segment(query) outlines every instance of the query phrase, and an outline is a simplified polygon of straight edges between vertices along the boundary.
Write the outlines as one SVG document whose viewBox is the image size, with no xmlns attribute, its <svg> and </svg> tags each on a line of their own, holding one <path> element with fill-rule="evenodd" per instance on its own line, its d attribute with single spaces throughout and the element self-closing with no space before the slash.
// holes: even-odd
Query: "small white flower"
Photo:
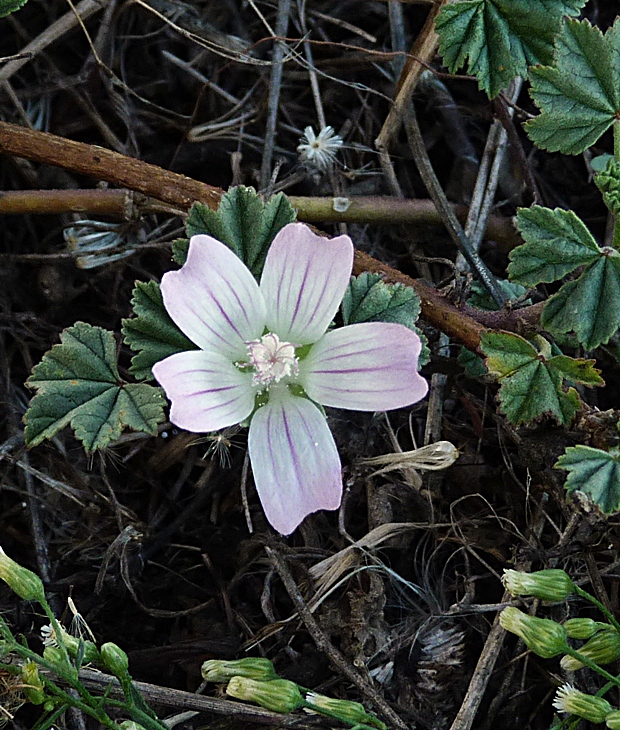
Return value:
<svg viewBox="0 0 620 730">
<path fill-rule="evenodd" d="M 44 646 L 49 647 L 58 647 L 58 643 L 55 631 L 51 625 L 48 624 L 41 627 L 41 636 Z"/>
<path fill-rule="evenodd" d="M 341 137 L 337 135 L 331 126 L 327 126 L 321 129 L 318 135 L 315 135 L 313 128 L 309 126 L 306 127 L 297 150 L 302 161 L 321 171 L 326 170 L 333 162 L 339 149 L 341 148 L 343 141 Z"/>
</svg>

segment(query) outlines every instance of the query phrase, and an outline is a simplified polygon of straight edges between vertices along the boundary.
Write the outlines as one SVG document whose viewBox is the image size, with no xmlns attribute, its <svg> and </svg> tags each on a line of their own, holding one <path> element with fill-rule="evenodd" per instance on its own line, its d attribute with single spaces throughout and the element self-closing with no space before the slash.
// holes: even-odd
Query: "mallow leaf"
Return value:
<svg viewBox="0 0 620 730">
<path fill-rule="evenodd" d="M 341 307 L 344 325 L 374 321 L 398 323 L 404 325 L 418 334 L 422 341 L 422 349 L 419 359 L 419 367 L 423 366 L 431 359 L 424 334 L 417 328 L 416 323 L 420 313 L 421 304 L 418 296 L 414 289 L 400 284 L 386 284 L 380 274 L 365 272 L 356 277 L 352 277 L 345 293 Z"/>
<path fill-rule="evenodd" d="M 165 401 L 161 389 L 142 383 L 126 383 L 120 377 L 116 362 L 116 344 L 112 332 L 82 322 L 78 322 L 61 334 L 61 343 L 54 346 L 34 368 L 26 385 L 37 390 L 24 417 L 26 444 L 31 447 L 54 435 L 67 425 L 71 425 L 86 451 L 91 452 L 103 448 L 119 437 L 124 427 L 154 435 L 157 431 L 157 424 L 164 420 Z"/>
<path fill-rule="evenodd" d="M 157 362 L 177 352 L 196 349 L 196 345 L 185 336 L 170 317 L 164 306 L 159 284 L 153 281 L 147 282 L 136 281 L 131 302 L 136 316 L 122 321 L 122 331 L 125 343 L 136 353 L 133 357 L 129 372 L 139 380 L 149 380 L 153 378 L 151 368 Z"/>
<path fill-rule="evenodd" d="M 560 290 L 547 300 L 541 318 L 541 325 L 555 335 L 574 332 L 580 344 L 589 350 L 607 342 L 620 327 L 620 253 L 609 247 L 601 248 L 579 218 L 571 211 L 534 206 L 529 209 L 521 209 L 517 216 L 517 226 L 526 243 L 511 251 L 508 271 L 511 279 L 523 284 L 533 286 L 539 283 L 555 281 L 583 266 L 579 277 L 564 283 Z"/>
<path fill-rule="evenodd" d="M 529 208 L 520 208 L 517 214 L 517 227 L 525 242 L 511 251 L 508 272 L 511 280 L 529 286 L 535 286 L 542 282 L 552 282 L 560 279 L 580 266 L 586 265 L 599 259 L 601 254 L 600 248 L 584 224 L 573 212 L 557 208 L 553 210 L 539 206 L 533 206 Z"/>
<path fill-rule="evenodd" d="M 620 19 L 604 34 L 586 20 L 565 19 L 555 41 L 554 64 L 530 69 L 531 96 L 542 113 L 524 125 L 532 141 L 541 148 L 566 154 L 578 154 L 594 144 L 612 124 L 620 112 Z"/>
<path fill-rule="evenodd" d="M 454 73 L 467 62 L 468 72 L 477 77 L 479 86 L 491 97 L 495 96 L 516 76 L 527 77 L 528 65 L 551 63 L 554 37 L 563 15 L 576 15 L 587 0 L 490 0 L 461 0 L 444 6 L 436 19 L 436 29 L 439 36 L 439 49 L 449 70 Z"/>
<path fill-rule="evenodd" d="M 586 267 L 578 279 L 566 282 L 559 291 L 547 300 L 541 316 L 541 325 L 551 332 L 565 333 L 573 331 L 586 350 L 591 350 L 608 342 L 620 326 L 620 253 L 610 249 L 599 256 L 598 260 Z"/>
<path fill-rule="evenodd" d="M 24 6 L 27 0 L 0 0 L 0 18 L 3 18 L 14 12 Z"/>
<path fill-rule="evenodd" d="M 260 276 L 268 250 L 277 232 L 286 225 L 296 220 L 296 213 L 284 194 L 280 193 L 272 197 L 265 203 L 252 187 L 238 186 L 232 188 L 223 195 L 218 210 L 214 212 L 201 202 L 195 203 L 190 210 L 185 224 L 188 237 L 200 234 L 207 234 L 229 246 L 246 265 L 258 279 Z M 184 264 L 187 250 L 183 241 L 178 241 L 174 248 L 174 258 L 177 263 Z"/>
<path fill-rule="evenodd" d="M 579 492 L 585 495 L 606 514 L 612 514 L 620 511 L 620 449 L 616 448 L 607 451 L 582 445 L 568 448 L 555 464 L 555 468 L 568 470 L 568 474 L 565 487 L 569 493 Z"/>
<path fill-rule="evenodd" d="M 616 219 L 620 214 L 620 162 L 611 157 L 607 161 L 606 167 L 594 176 L 594 182 L 602 194 L 605 203 Z"/>
<path fill-rule="evenodd" d="M 501 385 L 499 395 L 501 409 L 515 426 L 533 421 L 544 415 L 550 415 L 562 425 L 569 425 L 581 403 L 574 387 L 564 388 L 564 381 L 574 384 L 581 384 L 591 387 L 605 384 L 598 371 L 594 368 L 595 360 L 574 359 L 563 355 L 551 357 L 551 345 L 540 337 L 538 341 L 540 348 L 516 334 L 504 332 L 486 332 L 481 336 L 481 349 L 486 356 L 486 365 L 489 372 L 497 377 Z"/>
</svg>

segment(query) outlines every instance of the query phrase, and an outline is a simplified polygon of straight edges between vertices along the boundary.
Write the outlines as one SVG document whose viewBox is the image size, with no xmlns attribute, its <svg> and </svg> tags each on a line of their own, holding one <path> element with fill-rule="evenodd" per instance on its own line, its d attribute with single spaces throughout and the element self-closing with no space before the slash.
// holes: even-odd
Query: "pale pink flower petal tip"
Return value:
<svg viewBox="0 0 620 730">
<path fill-rule="evenodd" d="M 171 402 L 170 421 L 189 431 L 208 432 L 234 425 L 251 417 L 248 446 L 257 491 L 269 523 L 282 534 L 288 535 L 313 511 L 338 509 L 342 494 L 340 458 L 326 420 L 315 403 L 344 409 L 376 411 L 405 407 L 423 399 L 429 386 L 416 370 L 422 343 L 416 334 L 402 325 L 376 322 L 352 325 L 327 332 L 342 300 L 351 275 L 354 248 L 348 235 L 329 240 L 315 235 L 305 224 L 293 223 L 284 227 L 276 236 L 269 251 L 259 286 L 244 264 L 225 245 L 206 235 L 191 238 L 187 261 L 181 269 L 164 275 L 162 282 L 163 303 L 174 322 L 200 349 L 170 356 L 154 366 L 153 372 Z"/>
</svg>

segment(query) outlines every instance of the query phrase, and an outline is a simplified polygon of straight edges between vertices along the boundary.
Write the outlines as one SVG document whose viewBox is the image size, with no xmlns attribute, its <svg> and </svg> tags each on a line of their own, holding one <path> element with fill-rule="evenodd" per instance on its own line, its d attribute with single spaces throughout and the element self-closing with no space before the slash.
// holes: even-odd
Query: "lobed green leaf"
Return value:
<svg viewBox="0 0 620 730">
<path fill-rule="evenodd" d="M 260 276 L 268 250 L 275 236 L 279 230 L 296 219 L 296 213 L 285 195 L 281 192 L 265 203 L 252 187 L 236 186 L 223 195 L 218 210 L 214 211 L 202 203 L 195 203 L 190 210 L 186 223 L 186 230 L 189 237 L 200 234 L 206 234 L 226 244 L 241 259 L 258 279 Z M 187 251 L 184 241 L 179 241 L 173 252 L 176 263 L 184 263 Z"/>
<path fill-rule="evenodd" d="M 103 448 L 119 437 L 124 427 L 152 434 L 156 433 L 158 423 L 164 420 L 165 401 L 161 389 L 145 384 L 128 384 L 120 379 L 116 362 L 116 344 L 112 333 L 82 322 L 78 322 L 61 334 L 61 343 L 54 346 L 34 369 L 27 382 L 28 386 L 37 390 L 24 417 L 26 445 L 32 447 L 53 436 L 70 423 L 87 452 Z"/>
<path fill-rule="evenodd" d="M 620 326 L 620 254 L 615 251 L 608 251 L 585 269 L 579 278 L 565 283 L 558 292 L 548 299 L 541 317 L 542 326 L 552 332 L 566 333 L 574 331 L 579 341 L 588 351 L 608 342 Z"/>
<path fill-rule="evenodd" d="M 436 26 L 440 41 L 439 47 L 445 63 L 451 72 L 455 72 L 467 62 L 468 72 L 477 77 L 479 86 L 491 97 L 495 96 L 516 76 L 527 77 L 528 65 L 551 63 L 554 37 L 563 15 L 577 15 L 586 0 L 468 0 L 461 0 L 444 6 L 437 17 Z"/>
<path fill-rule="evenodd" d="M 569 493 L 579 492 L 585 495 L 606 514 L 612 514 L 620 511 L 620 449 L 616 448 L 608 452 L 598 449 L 582 445 L 569 447 L 556 463 L 555 468 L 568 470 L 568 475 L 565 486 Z"/>
<path fill-rule="evenodd" d="M 24 6 L 27 0 L 0 0 L 0 18 L 3 18 L 14 12 Z"/>
<path fill-rule="evenodd" d="M 573 212 L 558 208 L 554 210 L 539 206 L 519 209 L 517 216 L 517 227 L 525 241 L 523 245 L 517 247 L 511 252 L 508 272 L 511 279 L 528 286 L 535 286 L 542 282 L 552 282 L 560 279 L 580 266 L 599 260 L 601 253 L 600 248 L 584 224 Z"/>
<path fill-rule="evenodd" d="M 530 137 L 537 146 L 550 151 L 558 151 L 568 154 L 579 154 L 596 142 L 611 125 L 620 111 L 620 19 L 604 34 L 586 20 L 565 19 L 555 42 L 554 64 L 530 69 L 531 96 L 541 111 L 540 115 L 524 125 Z"/>
<path fill-rule="evenodd" d="M 129 372 L 140 380 L 153 379 L 151 368 L 157 362 L 175 353 L 198 348 L 187 338 L 169 316 L 164 306 L 159 284 L 155 282 L 138 282 L 135 286 L 131 302 L 136 316 L 122 321 L 122 331 L 126 344 L 135 352 Z"/>
<path fill-rule="evenodd" d="M 482 335 L 481 348 L 486 356 L 486 365 L 490 373 L 496 376 L 501 384 L 499 395 L 501 408 L 511 422 L 516 425 L 533 421 L 545 415 L 550 415 L 563 425 L 568 425 L 574 417 L 580 405 L 578 394 L 573 387 L 564 390 L 563 380 L 591 386 L 604 384 L 592 360 L 574 359 L 564 356 L 558 356 L 547 359 L 545 355 L 551 352 L 551 346 L 540 337 L 543 354 L 532 343 L 515 334 L 504 332 L 489 332 Z"/>
</svg>

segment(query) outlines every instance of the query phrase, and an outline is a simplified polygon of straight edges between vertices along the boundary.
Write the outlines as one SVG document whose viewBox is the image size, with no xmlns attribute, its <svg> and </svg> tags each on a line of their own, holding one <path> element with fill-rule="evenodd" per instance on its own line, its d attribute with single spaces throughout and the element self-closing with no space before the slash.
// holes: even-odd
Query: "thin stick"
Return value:
<svg viewBox="0 0 620 730">
<path fill-rule="evenodd" d="M 27 63 L 52 43 L 76 26 L 79 21 L 83 21 L 104 7 L 105 3 L 99 0 L 83 0 L 79 4 L 53 23 L 22 49 L 18 57 L 4 65 L 0 70 L 0 81 L 8 80 Z"/>
<path fill-rule="evenodd" d="M 506 300 L 506 296 L 495 278 L 468 239 L 447 200 L 430 162 L 424 143 L 413 104 L 409 104 L 405 125 L 409 142 L 420 173 L 430 195 L 445 221 L 449 233 L 453 241 L 465 258 L 467 262 L 497 304 L 501 307 Z"/>
<path fill-rule="evenodd" d="M 273 49 L 268 104 L 268 114 L 265 133 L 265 140 L 260 175 L 260 182 L 261 188 L 266 188 L 271 178 L 271 165 L 275 141 L 279 102 L 283 70 L 283 61 L 286 45 L 282 40 L 276 40 Z M 287 35 L 291 4 L 291 0 L 279 0 L 276 22 L 276 34 L 279 38 L 283 38 Z"/>
<path fill-rule="evenodd" d="M 311 611 L 306 604 L 284 560 L 277 551 L 265 545 L 265 550 L 273 562 L 276 570 L 295 608 L 319 650 L 326 654 L 335 667 L 361 691 L 374 705 L 376 710 L 381 713 L 386 721 L 400 730 L 408 730 L 407 726 L 386 701 L 365 678 L 360 675 L 333 645 L 319 626 Z"/>
</svg>

